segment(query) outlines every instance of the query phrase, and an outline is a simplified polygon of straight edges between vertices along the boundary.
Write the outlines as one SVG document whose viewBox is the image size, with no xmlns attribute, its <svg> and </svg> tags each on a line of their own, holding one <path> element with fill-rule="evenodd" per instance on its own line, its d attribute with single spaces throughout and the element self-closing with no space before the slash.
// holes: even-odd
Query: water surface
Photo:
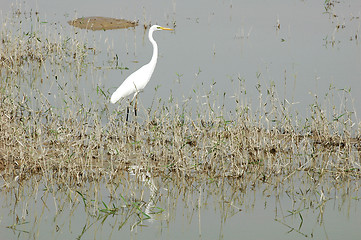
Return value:
<svg viewBox="0 0 361 240">
<path fill-rule="evenodd" d="M 207 95 L 218 109 L 223 105 L 230 119 L 235 115 L 236 98 L 255 111 L 259 110 L 259 99 L 267 99 L 269 89 L 274 86 L 280 103 L 287 102 L 294 112 L 299 113 L 301 121 L 310 115 L 310 106 L 316 99 L 327 110 L 326 115 L 332 118 L 334 113 L 353 112 L 352 118 L 357 121 L 360 110 L 361 50 L 360 45 L 361 3 L 357 0 L 334 2 L 330 7 L 323 1 L 208 1 L 139 1 L 135 4 L 131 1 L 50 1 L 38 0 L 21 3 L 21 12 L 36 14 L 41 22 L 39 26 L 33 22 L 24 22 L 20 31 L 34 30 L 53 38 L 58 35 L 82 39 L 86 44 L 88 58 L 77 67 L 69 56 L 54 66 L 49 64 L 36 69 L 32 64 L 23 66 L 16 84 L 20 98 L 26 97 L 37 99 L 40 94 L 58 109 L 77 108 L 79 103 L 90 108 L 95 103 L 110 112 L 125 108 L 126 101 L 115 105 L 109 103 L 110 95 L 128 75 L 150 60 L 152 51 L 144 25 L 155 24 L 175 28 L 174 32 L 156 32 L 155 38 L 159 46 L 159 60 L 152 79 L 146 89 L 140 96 L 141 118 L 146 119 L 146 109 L 159 99 L 176 102 L 195 109 L 208 101 Z M 308 239 L 356 239 L 361 235 L 359 175 L 344 176 L 331 171 L 326 173 L 298 172 L 290 176 L 280 173 L 269 180 L 255 174 L 240 179 L 228 178 L 213 179 L 206 176 L 178 177 L 170 173 L 164 176 L 153 176 L 152 173 L 133 175 L 126 171 L 120 178 L 112 181 L 108 177 L 102 181 L 69 186 L 34 178 L 25 183 L 3 181 L 0 229 L 2 239 L 116 239 L 120 238 L 141 239 Z M 133 29 L 94 32 L 71 28 L 66 22 L 83 16 L 104 16 L 139 21 L 139 26 Z M 2 17 L 11 11 L 10 1 L 1 1 Z M 113 215 L 104 208 L 118 208 Z M 145 215 L 148 206 L 150 220 Z"/>
</svg>

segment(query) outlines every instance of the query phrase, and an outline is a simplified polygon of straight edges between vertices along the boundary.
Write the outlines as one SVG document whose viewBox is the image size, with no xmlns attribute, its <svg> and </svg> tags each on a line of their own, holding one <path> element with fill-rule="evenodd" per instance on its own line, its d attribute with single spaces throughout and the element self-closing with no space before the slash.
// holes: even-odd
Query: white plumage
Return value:
<svg viewBox="0 0 361 240">
<path fill-rule="evenodd" d="M 143 90 L 149 81 L 154 71 L 157 62 L 158 54 L 158 47 L 155 41 L 152 36 L 154 31 L 163 30 L 174 30 L 169 28 L 165 28 L 157 25 L 153 25 L 149 30 L 149 35 L 148 33 L 149 40 L 153 46 L 153 55 L 151 61 L 147 64 L 143 66 L 135 72 L 130 75 L 111 96 L 111 103 L 115 103 L 119 100 L 128 96 L 134 94 L 132 101 L 133 101 L 139 92 Z"/>
</svg>

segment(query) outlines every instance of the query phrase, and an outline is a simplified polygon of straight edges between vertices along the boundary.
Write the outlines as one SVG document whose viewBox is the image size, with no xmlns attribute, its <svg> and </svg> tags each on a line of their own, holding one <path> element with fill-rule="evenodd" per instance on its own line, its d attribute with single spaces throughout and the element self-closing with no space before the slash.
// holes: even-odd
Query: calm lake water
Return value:
<svg viewBox="0 0 361 240">
<path fill-rule="evenodd" d="M 358 239 L 361 233 L 359 227 L 361 223 L 358 186 L 352 181 L 339 182 L 328 179 L 313 179 L 298 173 L 281 183 L 248 184 L 247 188 L 241 189 L 241 183 L 230 179 L 217 180 L 181 181 L 177 183 L 170 179 L 152 178 L 136 183 L 142 176 L 134 176 L 126 177 L 117 183 L 109 185 L 104 183 L 88 185 L 77 189 L 84 197 L 84 202 L 77 192 L 67 190 L 66 186 L 49 185 L 45 187 L 42 182 L 32 181 L 9 192 L 3 191 L 1 195 L 1 239 L 160 239 L 305 239 L 309 238 L 320 239 Z M 126 203 L 135 199 L 146 205 L 151 204 L 150 219 L 142 219 L 142 214 Z M 121 209 L 113 216 L 100 211 L 106 208 L 104 203 L 110 208 L 115 206 Z M 25 221 L 21 224 L 14 224 L 18 221 L 22 222 L 23 217 Z M 144 212 L 148 206 L 141 205 Z"/>
<path fill-rule="evenodd" d="M 111 94 L 129 74 L 151 60 L 152 49 L 142 25 L 151 23 L 175 28 L 175 32 L 155 32 L 155 38 L 159 46 L 159 57 L 157 66 L 151 81 L 140 99 L 142 106 L 148 108 L 154 96 L 166 100 L 171 96 L 180 102 L 189 99 L 194 102 L 197 95 L 205 95 L 213 91 L 215 101 L 222 102 L 224 93 L 226 106 L 230 112 L 234 109 L 235 95 L 239 95 L 244 88 L 242 102 L 256 108 L 259 102 L 259 90 L 265 97 L 270 86 L 274 83 L 280 102 L 287 100 L 292 109 L 304 116 L 308 115 L 309 107 L 318 95 L 319 103 L 327 106 L 331 100 L 337 109 L 345 105 L 352 111 L 360 112 L 361 97 L 357 90 L 361 87 L 361 47 L 359 43 L 361 2 L 355 0 L 335 2 L 330 7 L 322 1 L 242 1 L 141 1 L 136 4 L 129 2 L 108 1 L 100 3 L 96 1 L 68 1 L 56 2 L 39 0 L 22 3 L 23 8 L 37 10 L 48 32 L 55 28 L 59 31 L 70 32 L 75 31 L 79 37 L 89 41 L 89 47 L 94 47 L 100 51 L 96 59 L 98 65 L 102 70 L 89 70 L 78 80 L 75 94 L 92 99 L 98 86 Z M 89 32 L 74 29 L 67 25 L 66 21 L 83 16 L 106 16 L 140 21 L 136 29 Z M 75 76 L 69 75 L 59 77 L 58 81 L 69 82 Z M 54 85 L 44 85 L 43 90 L 50 92 L 55 91 Z M 130 68 L 123 71 L 114 68 L 118 57 L 118 66 Z M 106 99 L 95 99 L 107 105 Z M 10 6 L 9 1 L 3 1 L 5 6 Z M 4 7 L 3 15 L 10 7 Z M 109 107 L 116 109 L 119 105 Z M 324 98 L 331 95 L 332 99 Z"/>
<path fill-rule="evenodd" d="M 62 84 L 68 95 L 73 94 L 85 103 L 93 101 L 113 109 L 124 107 L 126 103 L 111 105 L 106 97 L 99 98 L 98 87 L 109 96 L 128 75 L 150 60 L 152 51 L 143 24 L 157 24 L 174 28 L 174 32 L 156 32 L 154 36 L 159 46 L 159 57 L 157 67 L 149 84 L 139 98 L 140 103 L 145 109 L 151 105 L 153 98 L 169 99 L 171 95 L 179 104 L 189 100 L 191 106 L 207 101 L 205 95 L 211 95 L 217 105 L 224 104 L 230 114 L 234 113 L 235 95 L 242 95 L 242 104 L 249 104 L 257 109 L 260 93 L 267 96 L 267 90 L 274 84 L 281 103 L 286 99 L 294 111 L 307 118 L 309 110 L 317 95 L 320 103 L 331 109 L 333 105 L 341 114 L 345 106 L 359 120 L 361 109 L 361 48 L 360 43 L 361 1 L 355 0 L 325 3 L 325 1 L 231 1 L 227 0 L 179 1 L 83 1 L 52 1 L 39 0 L 19 3 L 24 11 L 38 11 L 40 20 L 48 32 L 56 31 L 71 33 L 87 41 L 90 48 L 96 48 L 95 63 L 79 76 L 70 71 L 46 72 L 51 79 L 57 74 L 57 84 Z M 125 185 L 121 185 L 111 194 L 111 187 L 102 182 L 96 187 L 92 185 L 77 190 L 88 198 L 89 205 L 87 209 L 79 193 L 55 186 L 51 192 L 45 183 L 35 181 L 23 186 L 17 186 L 9 192 L 1 190 L 0 239 L 231 239 L 358 239 L 361 235 L 361 221 L 359 179 L 324 179 L 316 182 L 305 175 L 296 175 L 282 183 L 248 185 L 242 190 L 234 187 L 234 183 L 226 180 L 214 181 L 207 179 L 190 184 L 178 183 L 155 177 L 153 183 L 138 181 L 136 176 L 131 176 Z M 91 32 L 72 28 L 66 21 L 83 16 L 103 16 L 139 20 L 139 26 L 134 29 Z M 61 105 L 63 94 L 53 81 L 41 83 L 35 77 L 34 81 L 24 79 L 19 85 L 22 92 L 32 96 L 27 87 L 38 89 L 46 95 L 52 103 Z M 162 212 L 151 218 L 140 222 L 138 214 L 130 214 L 124 200 L 137 199 L 153 205 Z M 122 214 L 108 216 L 103 222 L 104 215 L 94 215 L 94 211 L 105 208 L 102 201 L 108 206 L 123 206 Z M 0 9 L 3 17 L 11 11 L 11 1 L 0 0 Z M 26 223 L 12 227 L 23 216 Z"/>
</svg>

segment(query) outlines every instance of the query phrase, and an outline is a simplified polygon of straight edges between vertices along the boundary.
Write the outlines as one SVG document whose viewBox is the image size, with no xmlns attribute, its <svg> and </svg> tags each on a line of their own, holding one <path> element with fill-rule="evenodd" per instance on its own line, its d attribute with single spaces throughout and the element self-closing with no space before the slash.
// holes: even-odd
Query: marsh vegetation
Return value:
<svg viewBox="0 0 361 240">
<path fill-rule="evenodd" d="M 49 25 L 41 21 L 37 12 L 25 12 L 18 10 L 4 19 L 0 35 L 0 161 L 3 207 L 11 206 L 11 219 L 6 226 L 20 238 L 25 235 L 35 239 L 42 235 L 41 222 L 50 226 L 47 231 L 54 235 L 68 230 L 79 239 L 85 236 L 110 237 L 125 228 L 136 232 L 153 221 L 160 221 L 169 226 L 180 208 L 185 209 L 187 221 L 198 222 L 198 234 L 202 235 L 201 212 L 211 201 L 223 224 L 230 218 L 244 211 L 255 211 L 255 192 L 265 206 L 275 201 L 275 220 L 292 232 L 305 237 L 312 237 L 317 231 L 302 220 L 305 214 L 316 215 L 318 225 L 323 225 L 323 214 L 330 205 L 351 209 L 359 203 L 361 139 L 361 125 L 354 108 L 348 99 L 352 98 L 350 90 L 330 87 L 324 96 L 314 96 L 313 103 L 309 105 L 307 118 L 299 115 L 288 101 L 280 98 L 275 83 L 266 86 L 258 84 L 259 99 L 257 103 L 245 104 L 246 90 L 242 77 L 233 83 L 238 91 L 232 98 L 235 108 L 229 112 L 225 106 L 224 96 L 215 92 L 195 89 L 185 102 L 169 97 L 161 99 L 155 94 L 149 107 L 140 106 L 139 116 L 125 122 L 125 105 L 116 108 L 109 106 L 110 91 L 100 85 L 95 86 L 90 94 L 96 95 L 99 101 L 92 101 L 77 92 L 79 80 L 84 73 L 98 67 L 96 60 L 99 53 L 98 48 L 75 32 L 66 31 L 61 27 L 53 25 L 58 31 L 49 30 Z M 333 105 L 335 98 L 343 100 L 341 105 Z M 45 221 L 48 213 L 52 214 L 55 220 Z M 79 221 L 81 225 L 73 228 L 71 222 Z M 290 204 L 281 203 L 280 199 L 288 199 Z M 106 225 L 110 232 L 100 230 Z M 49 87 L 44 87 L 44 82 L 51 82 Z"/>
</svg>

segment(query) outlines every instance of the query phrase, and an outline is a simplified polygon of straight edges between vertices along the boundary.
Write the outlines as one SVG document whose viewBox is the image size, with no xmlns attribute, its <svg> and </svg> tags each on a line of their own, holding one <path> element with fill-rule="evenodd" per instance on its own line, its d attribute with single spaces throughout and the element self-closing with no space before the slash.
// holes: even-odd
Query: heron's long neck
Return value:
<svg viewBox="0 0 361 240">
<path fill-rule="evenodd" d="M 155 67 L 157 61 L 158 53 L 158 48 L 157 44 L 153 38 L 152 33 L 153 35 L 153 31 L 149 31 L 149 39 L 153 46 L 153 55 L 151 61 L 148 63 L 154 66 Z"/>
</svg>

